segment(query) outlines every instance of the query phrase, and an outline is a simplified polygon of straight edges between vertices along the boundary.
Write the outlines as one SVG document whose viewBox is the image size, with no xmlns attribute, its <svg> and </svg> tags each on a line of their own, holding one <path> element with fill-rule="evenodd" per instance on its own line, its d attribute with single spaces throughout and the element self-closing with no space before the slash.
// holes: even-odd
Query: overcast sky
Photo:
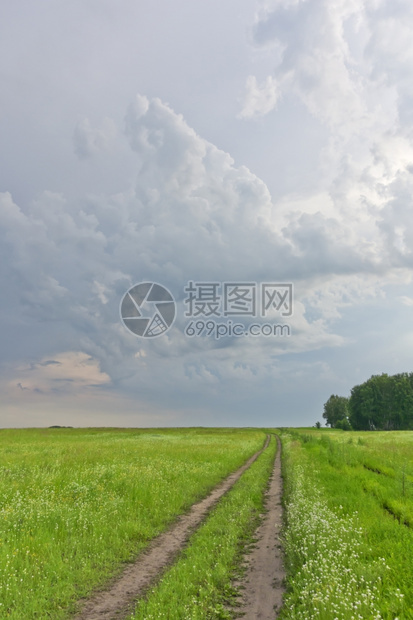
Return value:
<svg viewBox="0 0 413 620">
<path fill-rule="evenodd" d="M 323 404 L 331 394 L 345 395 L 373 374 L 413 371 L 413 190 L 413 6 L 410 0 L 152 0 L 73 0 L 69 2 L 17 0 L 0 6 L 0 326 L 2 342 L 0 350 L 0 426 L 222 426 L 309 426 L 322 419 Z M 130 332 L 119 318 L 122 298 L 132 286 L 144 282 L 161 284 L 171 292 L 176 304 L 176 321 L 159 337 L 139 337 Z M 288 326 L 291 335 L 223 336 L 186 336 L 191 319 L 223 325 L 233 322 Z M 219 309 L 207 317 L 199 303 L 197 317 L 189 317 L 187 285 L 192 281 L 199 297 L 202 283 L 215 283 Z M 226 283 L 250 286 L 249 294 L 257 293 L 256 316 L 244 314 L 247 297 L 238 304 L 238 315 L 224 315 Z M 290 306 L 275 302 L 260 316 L 263 284 L 294 285 Z M 160 308 L 148 299 L 136 309 L 149 321 Z"/>
</svg>

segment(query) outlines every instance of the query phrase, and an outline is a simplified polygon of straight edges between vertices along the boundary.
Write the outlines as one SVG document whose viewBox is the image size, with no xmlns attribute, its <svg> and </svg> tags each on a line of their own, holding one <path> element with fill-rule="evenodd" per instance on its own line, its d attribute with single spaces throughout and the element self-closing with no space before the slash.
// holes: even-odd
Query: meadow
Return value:
<svg viewBox="0 0 413 620">
<path fill-rule="evenodd" d="M 284 543 L 288 573 L 288 590 L 281 618 L 309 620 L 313 618 L 329 620 L 384 619 L 413 619 L 413 432 L 348 432 L 328 430 L 290 429 L 281 432 L 284 456 L 283 461 L 285 485 L 285 518 Z"/>
<path fill-rule="evenodd" d="M 0 617 L 16 620 L 73 618 L 82 599 L 122 571 L 152 540 L 263 446 L 267 433 L 272 432 L 269 446 L 209 513 L 176 560 L 138 603 L 128 620 L 155 619 L 209 620 L 239 617 L 233 583 L 241 573 L 242 558 L 263 512 L 263 499 L 276 452 L 275 431 L 283 444 L 284 514 L 283 542 L 287 575 L 285 600 L 280 620 L 413 620 L 413 432 L 348 432 L 326 429 L 209 429 L 41 429 L 0 431 Z"/>
<path fill-rule="evenodd" d="M 230 491 L 222 499 L 208 517 L 205 522 L 193 535 L 188 546 L 177 561 L 162 577 L 157 586 L 140 601 L 129 620 L 178 620 L 229 619 L 237 615 L 236 599 L 237 591 L 232 584 L 235 578 L 239 578 L 242 574 L 240 567 L 245 549 L 253 540 L 253 536 L 263 510 L 263 497 L 273 466 L 276 449 L 276 441 L 273 435 L 269 446 L 243 475 Z"/>
<path fill-rule="evenodd" d="M 39 618 L 56 620 L 69 617 L 77 610 L 76 602 L 117 573 L 146 546 L 151 539 L 169 526 L 174 520 L 262 447 L 266 435 L 262 430 L 233 429 L 32 429 L 30 430 L 0 430 L 0 617 L 16 620 Z"/>
</svg>

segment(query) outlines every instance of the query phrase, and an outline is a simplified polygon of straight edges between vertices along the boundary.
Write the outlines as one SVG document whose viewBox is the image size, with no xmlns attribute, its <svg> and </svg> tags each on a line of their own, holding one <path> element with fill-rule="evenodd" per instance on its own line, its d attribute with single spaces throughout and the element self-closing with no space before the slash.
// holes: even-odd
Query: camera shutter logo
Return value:
<svg viewBox="0 0 413 620">
<path fill-rule="evenodd" d="M 174 321 L 176 313 L 176 307 L 174 299 L 170 291 L 160 284 L 149 282 L 145 282 L 135 285 L 129 289 L 122 299 L 120 309 L 120 313 L 122 321 L 126 328 L 137 336 L 145 338 L 152 338 L 157 337 L 165 333 L 172 325 Z"/>
</svg>

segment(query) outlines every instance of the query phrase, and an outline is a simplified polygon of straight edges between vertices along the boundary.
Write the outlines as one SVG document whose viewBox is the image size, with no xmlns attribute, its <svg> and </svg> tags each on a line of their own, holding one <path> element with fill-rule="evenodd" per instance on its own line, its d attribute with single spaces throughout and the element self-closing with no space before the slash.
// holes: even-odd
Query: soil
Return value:
<svg viewBox="0 0 413 620">
<path fill-rule="evenodd" d="M 93 596 L 85 602 L 80 613 L 76 616 L 74 620 L 113 620 L 123 618 L 132 610 L 134 601 L 156 582 L 164 571 L 174 560 L 187 543 L 194 530 L 201 524 L 208 512 L 233 485 L 258 457 L 267 446 L 269 442 L 268 436 L 264 447 L 254 455 L 240 468 L 228 477 L 205 498 L 201 501 L 193 505 L 188 513 L 180 517 L 172 528 L 155 538 L 146 551 L 142 553 L 134 563 L 129 565 L 119 577 L 105 590 L 96 592 Z M 250 616 L 256 618 L 262 616 Z"/>
<path fill-rule="evenodd" d="M 242 593 L 237 603 L 241 605 L 240 614 L 244 620 L 274 620 L 277 616 L 283 601 L 285 574 L 283 564 L 283 554 L 280 539 L 280 535 L 282 524 L 282 509 L 281 442 L 277 436 L 278 448 L 273 470 L 265 500 L 265 515 L 255 534 L 256 543 L 251 553 L 245 557 L 244 564 L 246 568 L 245 576 L 242 581 L 233 585 L 242 588 Z"/>
</svg>

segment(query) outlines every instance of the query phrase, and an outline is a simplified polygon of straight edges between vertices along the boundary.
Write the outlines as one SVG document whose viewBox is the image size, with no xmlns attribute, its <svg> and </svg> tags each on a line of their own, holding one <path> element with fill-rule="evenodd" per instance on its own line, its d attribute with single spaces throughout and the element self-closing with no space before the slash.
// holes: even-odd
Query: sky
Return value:
<svg viewBox="0 0 413 620">
<path fill-rule="evenodd" d="M 407 0 L 189 0 L 138 2 L 131 0 L 73 0 L 69 2 L 17 0 L 0 6 L 0 427 L 83 426 L 310 426 L 322 420 L 323 406 L 331 394 L 349 396 L 352 387 L 379 373 L 413 372 L 413 191 L 413 4 Z M 135 335 L 121 317 L 135 316 L 129 324 L 149 325 L 161 313 L 160 333 Z M 161 315 L 169 298 L 173 314 Z M 236 323 L 239 335 L 228 335 Z M 166 288 L 171 298 L 158 294 Z"/>
</svg>

